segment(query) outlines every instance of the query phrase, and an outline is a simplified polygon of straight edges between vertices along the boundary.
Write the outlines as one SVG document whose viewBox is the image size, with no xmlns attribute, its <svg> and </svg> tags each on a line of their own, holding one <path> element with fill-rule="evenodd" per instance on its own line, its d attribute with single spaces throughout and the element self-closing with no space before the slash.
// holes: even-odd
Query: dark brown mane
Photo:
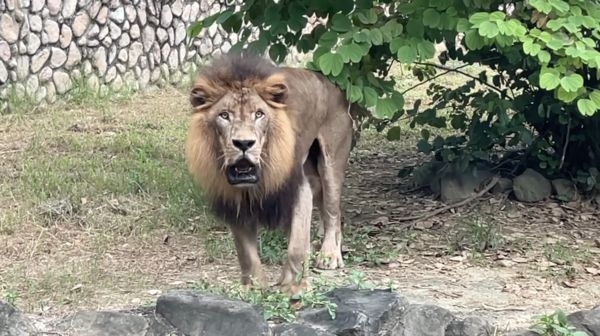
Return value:
<svg viewBox="0 0 600 336">
<path fill-rule="evenodd" d="M 264 80 L 277 71 L 278 69 L 274 64 L 265 58 L 256 55 L 251 53 L 233 53 L 218 57 L 209 65 L 200 69 L 199 75 L 207 81 L 212 82 L 214 86 L 221 87 L 237 88 L 242 84 L 246 85 L 252 83 Z"/>
</svg>

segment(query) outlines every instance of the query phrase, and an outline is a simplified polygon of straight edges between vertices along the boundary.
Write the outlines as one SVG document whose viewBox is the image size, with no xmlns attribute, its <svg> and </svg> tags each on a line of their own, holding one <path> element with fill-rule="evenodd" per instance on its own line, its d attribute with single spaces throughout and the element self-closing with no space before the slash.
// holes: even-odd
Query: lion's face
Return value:
<svg viewBox="0 0 600 336">
<path fill-rule="evenodd" d="M 246 187 L 251 186 L 259 182 L 261 174 L 262 162 L 262 154 L 269 127 L 270 119 L 275 111 L 253 90 L 245 88 L 238 92 L 230 92 L 212 106 L 208 112 L 214 123 L 219 143 L 220 151 L 222 156 L 219 160 L 222 166 L 228 182 L 234 187 Z"/>
</svg>

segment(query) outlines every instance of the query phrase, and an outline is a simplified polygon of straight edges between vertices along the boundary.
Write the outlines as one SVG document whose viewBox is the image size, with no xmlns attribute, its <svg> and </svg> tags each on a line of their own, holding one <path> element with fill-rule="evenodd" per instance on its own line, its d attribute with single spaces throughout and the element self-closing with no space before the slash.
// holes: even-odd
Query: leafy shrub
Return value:
<svg viewBox="0 0 600 336">
<path fill-rule="evenodd" d="M 417 148 L 424 153 L 434 152 L 446 162 L 465 167 L 473 160 L 490 158 L 491 151 L 498 148 L 525 148 L 521 164 L 541 169 L 550 175 L 571 175 L 588 190 L 600 189 L 600 119 L 597 112 L 600 107 L 599 73 L 600 59 L 600 4 L 593 0 L 430 0 L 386 1 L 254 0 L 211 16 L 191 26 L 189 30 L 193 36 L 212 24 L 221 25 L 226 31 L 239 33 L 242 41 L 234 46 L 234 50 L 246 49 L 259 53 L 266 52 L 275 62 L 284 60 L 291 46 L 312 55 L 308 67 L 324 74 L 345 91 L 349 100 L 369 109 L 370 113 L 364 123 L 365 127 L 374 126 L 381 131 L 388 127 L 388 139 L 398 137 L 399 129 L 393 124 L 406 114 L 411 126 L 422 125 L 455 129 L 459 135 L 433 136 L 425 130 Z M 433 102 L 425 109 L 419 100 L 406 110 L 404 98 L 389 70 L 394 62 L 411 67 L 420 79 L 426 82 L 448 72 L 460 72 L 459 68 L 449 68 L 444 65 L 449 60 L 465 64 L 478 64 L 487 69 L 457 88 L 451 88 L 433 83 L 428 88 Z M 444 41 L 449 49 L 438 56 L 441 64 L 433 62 L 436 52 L 435 44 Z M 304 30 L 309 18 L 325 19 L 309 31 Z"/>
</svg>

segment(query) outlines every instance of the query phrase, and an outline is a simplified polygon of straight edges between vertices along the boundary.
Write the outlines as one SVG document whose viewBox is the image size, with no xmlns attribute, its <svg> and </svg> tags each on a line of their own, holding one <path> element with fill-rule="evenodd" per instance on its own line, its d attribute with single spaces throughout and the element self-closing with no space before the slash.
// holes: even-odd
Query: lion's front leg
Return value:
<svg viewBox="0 0 600 336">
<path fill-rule="evenodd" d="M 234 225 L 230 228 L 234 237 L 235 245 L 241 270 L 241 283 L 244 285 L 257 285 L 262 287 L 266 286 L 266 279 L 262 270 L 262 267 L 257 248 L 257 233 L 258 229 L 256 224 L 245 223 L 238 225 Z"/>
<path fill-rule="evenodd" d="M 288 241 L 287 260 L 285 261 L 280 279 L 277 284 L 286 292 L 290 294 L 294 294 L 301 290 L 306 285 L 305 272 L 308 267 L 308 258 L 310 251 L 310 232 L 312 209 L 312 192 L 309 184 L 307 180 L 303 179 L 298 192 L 298 200 L 294 207 L 293 216 L 291 226 L 288 231 Z"/>
</svg>

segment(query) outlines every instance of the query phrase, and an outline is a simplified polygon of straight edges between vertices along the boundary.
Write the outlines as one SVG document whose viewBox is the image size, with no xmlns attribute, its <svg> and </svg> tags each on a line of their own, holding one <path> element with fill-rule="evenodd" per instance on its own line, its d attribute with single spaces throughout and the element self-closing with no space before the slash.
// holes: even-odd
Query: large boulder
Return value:
<svg viewBox="0 0 600 336">
<path fill-rule="evenodd" d="M 528 168 L 520 175 L 513 180 L 513 193 L 518 200 L 524 202 L 539 202 L 551 196 L 551 184 L 545 177 L 535 170 Z"/>
<path fill-rule="evenodd" d="M 567 319 L 571 325 L 572 325 L 578 330 L 583 331 L 587 333 L 591 336 L 600 336 L 600 306 L 598 306 L 593 309 L 580 311 L 573 313 L 567 316 Z"/>
<path fill-rule="evenodd" d="M 489 171 L 482 168 L 473 167 L 463 171 L 457 170 L 451 170 L 442 175 L 440 179 L 440 197 L 443 202 L 448 203 L 455 203 L 466 199 L 475 195 L 482 186 L 483 183 L 494 175 Z"/>
<path fill-rule="evenodd" d="M 570 180 L 566 179 L 556 179 L 551 181 L 552 188 L 557 198 L 562 201 L 569 202 L 574 201 L 578 199 L 578 195 L 577 190 L 574 183 Z"/>
<path fill-rule="evenodd" d="M 26 317 L 15 309 L 13 306 L 6 302 L 0 300 L 0 336 L 30 336 L 37 335 L 37 331 L 32 322 Z"/>
</svg>

